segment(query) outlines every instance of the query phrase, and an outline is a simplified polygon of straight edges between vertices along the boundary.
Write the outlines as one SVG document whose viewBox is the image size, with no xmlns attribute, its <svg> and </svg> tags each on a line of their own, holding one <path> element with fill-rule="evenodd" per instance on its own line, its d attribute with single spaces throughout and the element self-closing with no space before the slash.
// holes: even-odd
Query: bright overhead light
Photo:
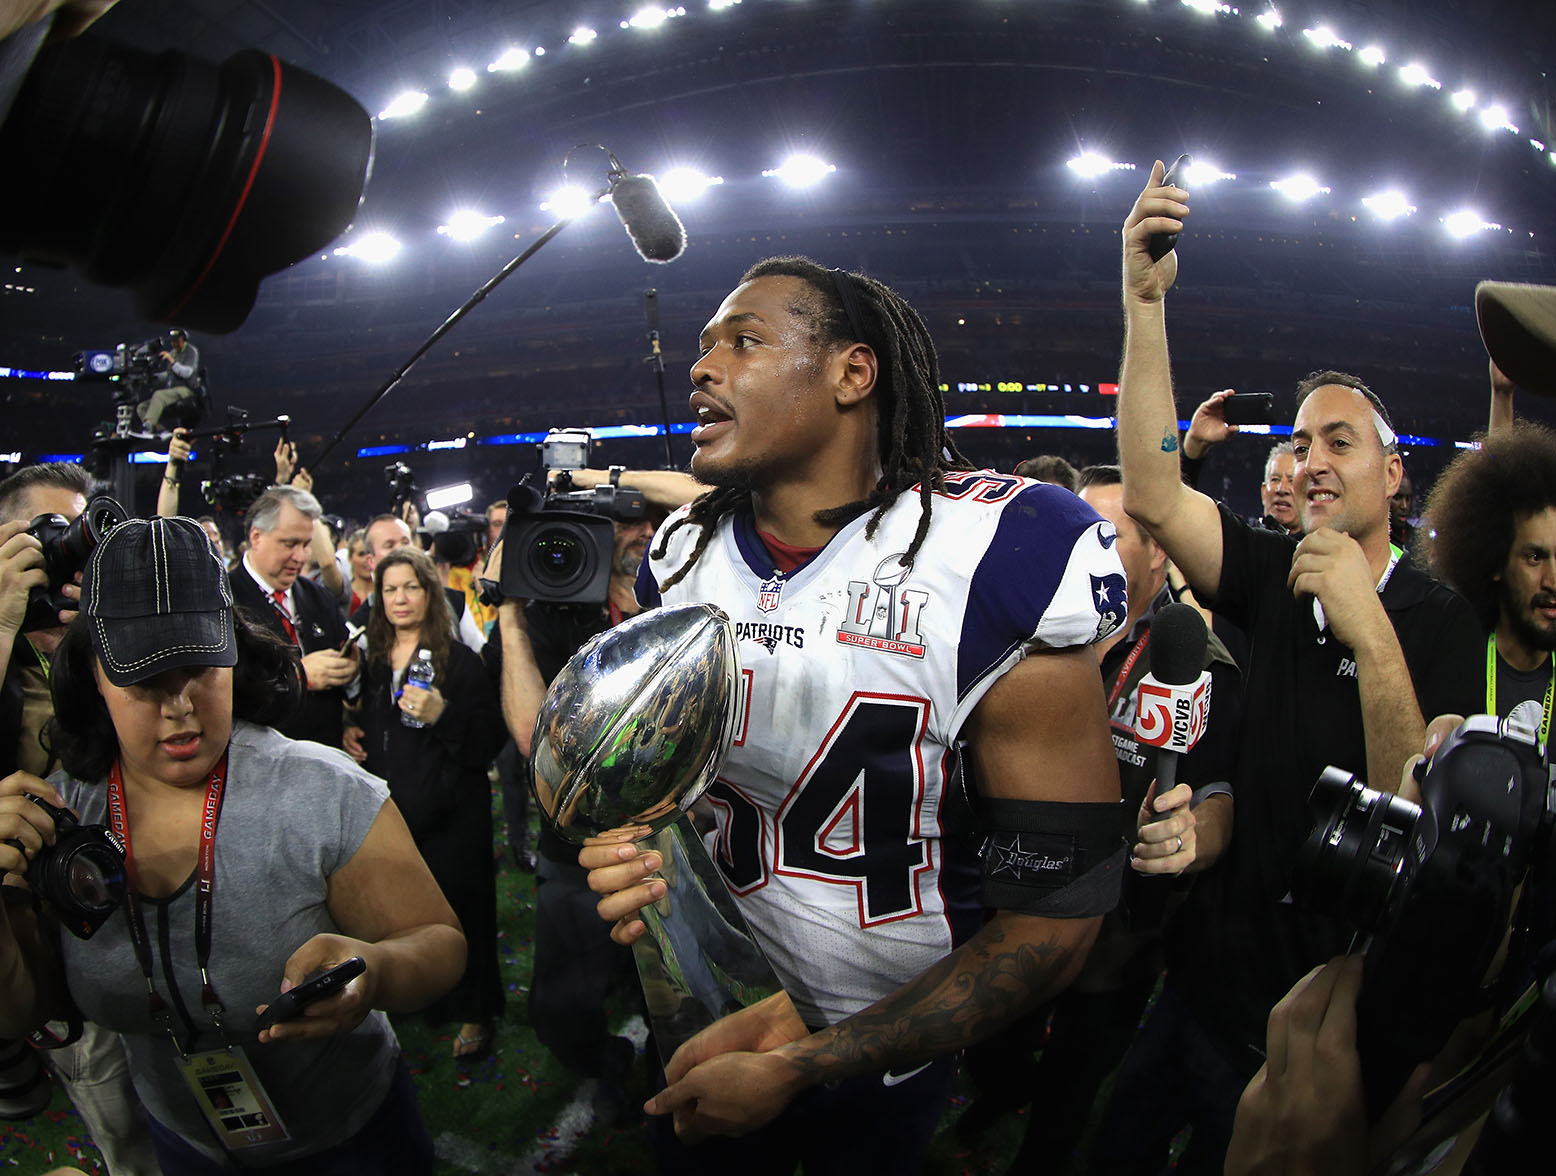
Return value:
<svg viewBox="0 0 1556 1176">
<path fill-rule="evenodd" d="M 1477 232 L 1501 228 L 1500 224 L 1484 221 L 1480 214 L 1464 208 L 1441 219 L 1448 233 L 1457 238 L 1465 238 Z"/>
<path fill-rule="evenodd" d="M 1361 61 L 1369 66 L 1376 67 L 1385 63 L 1386 59 L 1385 51 L 1380 46 L 1371 45 L 1362 49 L 1358 55 Z"/>
<path fill-rule="evenodd" d="M 1217 0 L 1180 0 L 1181 4 L 1203 14 L 1208 15 L 1220 12 L 1232 12 L 1231 7 L 1222 4 Z"/>
<path fill-rule="evenodd" d="M 595 202 L 593 194 L 578 185 L 568 185 L 554 191 L 540 206 L 541 210 L 550 212 L 562 219 L 572 219 L 590 210 Z"/>
<path fill-rule="evenodd" d="M 1096 152 L 1088 151 L 1067 161 L 1065 165 L 1083 177 L 1091 178 L 1113 170 L 1134 170 L 1134 164 L 1115 162 Z"/>
<path fill-rule="evenodd" d="M 1391 220 L 1414 213 L 1417 207 L 1411 204 L 1403 193 L 1397 190 L 1391 190 L 1374 194 L 1363 199 L 1362 203 L 1380 219 Z"/>
<path fill-rule="evenodd" d="M 1331 188 L 1321 185 L 1309 175 L 1302 172 L 1270 183 L 1270 187 L 1294 202 L 1302 202 L 1320 194 L 1330 194 Z"/>
<path fill-rule="evenodd" d="M 405 91 L 396 96 L 389 105 L 379 112 L 378 119 L 385 120 L 409 116 L 418 112 L 428 100 L 428 95 L 421 91 Z"/>
<path fill-rule="evenodd" d="M 338 256 L 352 256 L 373 264 L 388 262 L 401 250 L 401 243 L 387 232 L 377 231 L 367 233 L 344 246 L 336 248 L 333 253 Z"/>
<path fill-rule="evenodd" d="M 488 72 L 502 72 L 518 70 L 527 65 L 530 59 L 530 54 L 526 49 L 519 47 L 509 47 L 498 57 L 487 66 Z"/>
<path fill-rule="evenodd" d="M 1256 22 L 1271 32 L 1284 26 L 1284 22 L 1282 17 L 1277 9 L 1271 7 L 1256 18 Z"/>
<path fill-rule="evenodd" d="M 1474 106 L 1476 101 L 1476 96 L 1473 90 L 1465 88 L 1453 93 L 1450 97 L 1451 104 L 1461 113 L 1465 112 Z"/>
<path fill-rule="evenodd" d="M 488 216 L 473 210 L 459 210 L 450 216 L 448 223 L 438 226 L 437 232 L 454 240 L 465 241 L 475 238 L 491 227 L 504 223 L 505 218 L 500 215 Z"/>
<path fill-rule="evenodd" d="M 780 178 L 787 186 L 799 188 L 810 187 L 837 170 L 835 165 L 808 154 L 796 154 L 790 156 L 777 168 L 763 171 L 762 176 Z"/>
<path fill-rule="evenodd" d="M 1507 109 L 1503 104 L 1493 103 L 1482 110 L 1479 115 L 1480 122 L 1486 130 L 1498 130 L 1505 129 L 1517 132 L 1517 128 L 1510 123 Z"/>
<path fill-rule="evenodd" d="M 620 27 L 645 29 L 658 27 L 670 18 L 685 15 L 685 8 L 662 9 L 650 6 L 640 9 L 629 18 L 620 22 Z"/>
<path fill-rule="evenodd" d="M 1190 185 L 1202 187 L 1224 179 L 1236 179 L 1235 173 L 1224 172 L 1216 164 L 1200 159 L 1196 159 L 1185 168 L 1185 178 Z"/>
<path fill-rule="evenodd" d="M 1442 89 L 1442 83 L 1431 76 L 1425 67 L 1418 63 L 1412 62 L 1401 68 L 1399 75 L 1401 81 L 1407 84 L 1417 86 L 1426 86 L 1438 90 Z"/>
<path fill-rule="evenodd" d="M 656 180 L 662 194 L 673 204 L 696 200 L 708 187 L 724 184 L 723 177 L 707 176 L 697 169 L 689 167 L 677 167 L 669 170 Z"/>
<path fill-rule="evenodd" d="M 725 9 L 739 4 L 742 0 L 709 0 L 708 8 L 715 11 Z"/>
<path fill-rule="evenodd" d="M 429 511 L 458 506 L 470 501 L 474 496 L 473 486 L 467 482 L 429 489 L 426 494 L 426 500 Z M 467 440 L 461 437 L 460 441 Z"/>
<path fill-rule="evenodd" d="M 1542 152 L 1546 150 L 1546 144 L 1538 139 L 1530 138 L 1528 141 L 1533 148 L 1538 152 Z"/>
<path fill-rule="evenodd" d="M 1313 28 L 1304 29 L 1302 34 L 1316 49 L 1339 48 L 1347 50 L 1352 49 L 1352 44 L 1342 39 L 1328 25 L 1320 25 Z"/>
<path fill-rule="evenodd" d="M 590 43 L 598 36 L 597 31 L 584 25 L 574 29 L 567 39 L 569 44 L 582 45 Z"/>
<path fill-rule="evenodd" d="M 477 76 L 471 68 L 460 66 L 451 71 L 448 78 L 448 85 L 451 90 L 462 91 L 468 90 L 476 84 Z"/>
</svg>

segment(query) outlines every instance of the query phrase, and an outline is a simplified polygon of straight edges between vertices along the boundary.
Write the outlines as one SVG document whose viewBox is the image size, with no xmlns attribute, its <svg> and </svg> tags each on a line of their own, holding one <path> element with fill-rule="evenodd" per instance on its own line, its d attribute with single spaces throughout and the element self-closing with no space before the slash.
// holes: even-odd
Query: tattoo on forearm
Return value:
<svg viewBox="0 0 1556 1176">
<path fill-rule="evenodd" d="M 958 951 L 870 1008 L 807 1040 L 814 1044 L 794 1060 L 801 1074 L 815 1080 L 827 1080 L 902 1064 L 905 1059 L 923 1060 L 952 1053 L 991 1034 L 1055 992 L 1074 951 L 1055 934 L 1036 944 L 1012 934 L 996 921 Z"/>
<path fill-rule="evenodd" d="M 1171 453 L 1176 452 L 1179 448 L 1179 443 L 1175 430 L 1170 429 L 1164 432 L 1160 447 L 1162 452 L 1167 453 Z"/>
</svg>

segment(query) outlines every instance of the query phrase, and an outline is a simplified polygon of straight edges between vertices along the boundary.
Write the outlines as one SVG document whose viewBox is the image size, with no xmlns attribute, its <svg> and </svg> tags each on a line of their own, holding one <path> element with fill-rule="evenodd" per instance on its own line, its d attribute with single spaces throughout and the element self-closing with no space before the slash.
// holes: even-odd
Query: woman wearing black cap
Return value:
<svg viewBox="0 0 1556 1176">
<path fill-rule="evenodd" d="M 399 1047 L 384 1012 L 416 1011 L 447 990 L 464 970 L 464 938 L 383 785 L 330 748 L 290 741 L 263 724 L 288 709 L 300 684 L 294 652 L 234 616 L 226 577 L 202 530 L 187 518 L 121 523 L 94 551 L 82 585 L 82 610 L 61 643 L 51 670 L 55 717 L 48 734 L 65 770 L 44 781 L 19 773 L 0 781 L 0 870 L 27 874 L 44 912 L 11 886 L 0 919 L 0 1035 L 17 1036 L 74 1011 L 123 1035 L 135 1087 L 149 1114 L 159 1162 L 167 1176 L 255 1167 L 315 1174 L 432 1171 L 432 1150 Z M 123 847 L 125 878 L 85 878 L 52 865 L 70 852 L 71 839 L 31 797 L 74 810 L 84 825 L 108 825 Z M 257 1014 L 283 991 L 354 956 L 367 964 L 357 979 L 294 1017 L 260 1031 Z M 80 936 L 76 907 L 96 908 L 102 924 L 83 938 L 58 934 L 57 919 Z"/>
</svg>

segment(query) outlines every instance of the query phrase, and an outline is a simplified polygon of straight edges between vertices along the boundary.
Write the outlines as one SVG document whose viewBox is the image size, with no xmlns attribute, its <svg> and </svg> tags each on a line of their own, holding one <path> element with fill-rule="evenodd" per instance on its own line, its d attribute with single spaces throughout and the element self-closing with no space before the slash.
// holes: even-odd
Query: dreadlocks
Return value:
<svg viewBox="0 0 1556 1176">
<path fill-rule="evenodd" d="M 741 284 L 768 276 L 796 277 L 809 287 L 809 298 L 788 308 L 808 323 L 811 343 L 819 347 L 858 342 L 873 348 L 879 365 L 874 391 L 878 407 L 878 453 L 883 473 L 867 498 L 815 512 L 815 522 L 837 527 L 867 511 L 873 511 L 865 535 L 871 538 L 885 512 L 903 490 L 917 484 L 922 509 L 915 535 L 901 562 L 911 567 L 928 531 L 934 490 L 943 490 L 945 472 L 973 468 L 955 447 L 944 426 L 945 408 L 941 393 L 937 353 L 926 326 L 910 305 L 883 283 L 859 273 L 827 269 L 807 257 L 785 256 L 760 260 L 742 275 Z M 723 486 L 699 496 L 684 517 L 663 530 L 653 555 L 662 558 L 673 531 L 688 523 L 701 528 L 697 543 L 685 565 L 661 587 L 667 589 L 679 581 L 699 559 L 720 520 L 727 514 L 750 503 L 749 488 Z"/>
</svg>

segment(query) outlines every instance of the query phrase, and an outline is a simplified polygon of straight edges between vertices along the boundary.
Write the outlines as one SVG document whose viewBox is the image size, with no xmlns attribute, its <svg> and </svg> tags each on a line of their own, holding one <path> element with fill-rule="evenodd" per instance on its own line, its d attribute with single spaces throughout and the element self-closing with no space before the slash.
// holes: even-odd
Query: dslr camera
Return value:
<svg viewBox="0 0 1556 1176">
<path fill-rule="evenodd" d="M 614 550 L 614 522 L 640 519 L 646 511 L 640 491 L 612 484 L 574 492 L 569 472 L 586 467 L 591 437 L 584 429 L 553 429 L 540 445 L 542 466 L 547 473 L 558 471 L 544 496 L 526 480 L 509 490 L 507 520 L 504 528 L 500 596 L 567 604 L 601 604 L 606 600 Z"/>
<path fill-rule="evenodd" d="M 28 793 L 26 798 L 48 813 L 55 823 L 56 839 L 52 846 L 46 844 L 28 864 L 25 877 L 35 896 L 78 938 L 90 939 L 122 902 L 127 886 L 126 859 L 122 840 L 111 828 L 101 825 L 82 825 L 73 814 Z M 7 843 L 20 850 L 21 843 L 12 839 Z"/>
<path fill-rule="evenodd" d="M 1394 1099 L 1414 1067 L 1438 1054 L 1461 1019 L 1490 1004 L 1483 980 L 1512 922 L 1514 945 L 1502 973 L 1515 976 L 1525 965 L 1527 900 L 1512 917 L 1515 891 L 1528 874 L 1527 895 L 1542 892 L 1552 861 L 1553 791 L 1536 728 L 1482 714 L 1466 719 L 1416 771 L 1422 804 L 1369 788 L 1349 774 L 1331 767 L 1323 771 L 1308 800 L 1317 823 L 1299 853 L 1293 880 L 1293 898 L 1307 909 L 1336 918 L 1366 938 L 1363 988 L 1357 1006 L 1357 1040 L 1369 1116 L 1375 1121 Z"/>
<path fill-rule="evenodd" d="M 113 497 L 97 496 L 88 503 L 86 509 L 73 521 L 54 513 L 38 515 L 31 521 L 27 533 L 38 539 L 43 548 L 44 566 L 49 582 L 31 589 L 22 627 L 23 632 L 58 626 L 60 609 L 76 609 L 78 604 L 63 595 L 62 588 L 85 568 L 91 553 L 106 533 L 129 517 L 127 512 Z"/>
</svg>

